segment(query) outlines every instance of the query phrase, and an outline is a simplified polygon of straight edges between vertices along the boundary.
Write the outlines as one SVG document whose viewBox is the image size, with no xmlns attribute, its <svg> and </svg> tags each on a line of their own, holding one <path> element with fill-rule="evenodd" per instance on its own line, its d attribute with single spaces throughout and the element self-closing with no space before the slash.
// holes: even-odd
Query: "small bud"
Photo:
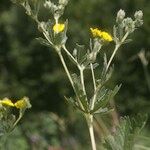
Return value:
<svg viewBox="0 0 150 150">
<path fill-rule="evenodd" d="M 127 17 L 129 18 L 124 19 L 124 24 L 126 32 L 133 32 L 135 28 L 135 24 L 133 20 L 132 19 L 132 18 Z"/>
<path fill-rule="evenodd" d="M 51 8 L 52 4 L 51 1 L 47 0 L 46 0 L 44 4 L 44 7 L 47 8 Z"/>
<path fill-rule="evenodd" d="M 48 9 L 53 13 L 57 10 L 57 6 L 55 4 L 48 0 L 46 0 L 44 4 L 44 7 Z"/>
<path fill-rule="evenodd" d="M 14 105 L 16 108 L 20 109 L 24 109 L 31 108 L 31 105 L 28 97 L 23 97 L 23 98 L 17 101 Z"/>
<path fill-rule="evenodd" d="M 68 3 L 68 0 L 59 0 L 59 4 L 61 5 L 65 5 L 65 7 Z"/>
<path fill-rule="evenodd" d="M 143 12 L 140 10 L 138 11 L 136 11 L 134 15 L 135 19 L 142 20 L 143 16 Z"/>
<path fill-rule="evenodd" d="M 138 27 L 142 26 L 143 24 L 143 20 L 135 20 L 135 26 Z"/>
<path fill-rule="evenodd" d="M 126 17 L 128 18 L 124 19 L 124 22 L 125 26 L 128 26 L 132 24 L 133 22 L 132 18 Z"/>
<path fill-rule="evenodd" d="M 122 22 L 125 16 L 125 11 L 121 9 L 120 9 L 117 14 L 116 22 Z"/>
</svg>

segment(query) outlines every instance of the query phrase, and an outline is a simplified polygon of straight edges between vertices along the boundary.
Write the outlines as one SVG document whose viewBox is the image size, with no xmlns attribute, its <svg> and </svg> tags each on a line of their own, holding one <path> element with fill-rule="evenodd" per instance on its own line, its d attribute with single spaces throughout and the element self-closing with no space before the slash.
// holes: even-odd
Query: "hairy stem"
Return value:
<svg viewBox="0 0 150 150">
<path fill-rule="evenodd" d="M 92 150 L 96 150 L 96 145 L 94 133 L 93 124 L 93 115 L 88 115 L 87 119 L 87 123 L 88 125 L 89 131 L 91 142 Z"/>
<path fill-rule="evenodd" d="M 64 59 L 61 53 L 61 51 L 58 51 L 58 54 L 64 68 L 69 80 L 76 95 L 77 99 L 77 101 L 80 107 L 84 110 L 84 108 L 80 100 L 79 99 L 78 95 L 75 88 L 72 78 L 66 64 Z"/>
<path fill-rule="evenodd" d="M 94 72 L 93 65 L 94 64 L 90 63 L 91 70 L 93 82 L 94 88 L 94 93 L 96 90 L 96 85 L 95 76 Z"/>
<path fill-rule="evenodd" d="M 92 63 L 90 64 L 92 76 L 94 88 L 94 95 L 92 99 L 91 106 L 91 110 L 93 110 L 96 98 L 96 84 L 94 71 Z"/>
<path fill-rule="evenodd" d="M 74 91 L 75 91 L 75 89 L 73 81 L 69 71 L 64 60 L 63 56 L 62 56 L 61 52 L 58 52 L 59 57 L 61 61 L 66 73 L 71 84 Z"/>
<path fill-rule="evenodd" d="M 73 61 L 77 66 L 78 68 L 79 65 L 77 61 L 67 49 L 65 46 L 66 45 L 62 46 L 62 47 L 66 53 Z"/>
<path fill-rule="evenodd" d="M 83 71 L 84 73 L 84 68 L 82 66 L 78 69 L 80 70 L 80 74 L 81 82 L 84 94 L 84 95 L 88 95 L 86 93 L 84 80 L 84 76 Z"/>
<path fill-rule="evenodd" d="M 127 32 L 122 39 L 118 44 L 116 44 L 115 48 L 110 58 L 106 68 L 106 72 L 107 72 L 109 68 L 114 57 L 116 53 L 121 45 L 126 39 L 129 34 L 129 32 Z"/>
</svg>

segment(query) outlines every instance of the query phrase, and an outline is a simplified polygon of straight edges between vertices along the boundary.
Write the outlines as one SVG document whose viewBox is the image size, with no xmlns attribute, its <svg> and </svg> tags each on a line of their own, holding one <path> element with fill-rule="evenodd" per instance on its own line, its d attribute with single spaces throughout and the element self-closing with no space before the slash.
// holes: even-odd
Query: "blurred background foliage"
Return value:
<svg viewBox="0 0 150 150">
<path fill-rule="evenodd" d="M 33 107 L 26 115 L 10 139 L 9 143 L 14 143 L 14 136 L 19 139 L 15 141 L 14 148 L 12 150 L 19 146 L 23 149 L 45 149 L 50 145 L 54 145 L 58 147 L 61 145 L 66 146 L 66 141 L 70 140 L 70 145 L 79 145 L 83 143 L 89 144 L 88 139 L 89 138 L 84 130 L 82 134 L 78 131 L 85 126 L 78 114 L 74 114 L 74 110 L 66 104 L 63 95 L 72 95 L 73 93 L 67 78 L 59 60 L 53 50 L 40 45 L 35 39 L 39 34 L 36 24 L 26 15 L 23 9 L 11 3 L 11 0 L 1 0 L 0 3 L 0 97 L 19 98 L 27 95 L 30 99 Z M 75 43 L 88 45 L 89 39 L 90 38 L 89 29 L 92 26 L 101 28 L 112 33 L 112 29 L 115 22 L 116 13 L 120 8 L 125 10 L 129 16 L 133 15 L 136 10 L 143 10 L 144 16 L 144 25 L 136 32 L 132 36 L 133 41 L 126 45 L 124 45 L 118 53 L 114 61 L 115 65 L 115 69 L 113 78 L 109 84 L 112 86 L 122 83 L 122 88 L 115 98 L 116 105 L 119 115 L 135 115 L 139 112 L 150 114 L 150 93 L 144 73 L 142 65 L 138 55 L 141 49 L 145 50 L 147 54 L 147 59 L 150 60 L 150 0 L 89 0 L 70 0 L 65 12 L 64 18 L 61 20 L 69 19 L 68 40 L 67 47 L 72 49 L 75 47 Z M 112 52 L 109 50 L 109 46 L 106 46 L 108 58 Z M 41 12 L 45 19 L 48 15 L 47 12 L 43 11 Z M 102 55 L 99 55 L 98 62 L 102 62 Z M 72 70 L 76 68 L 68 62 Z M 150 73 L 150 65 L 147 66 Z M 150 128 L 147 124 L 147 131 Z M 79 149 L 79 147 L 74 147 L 74 149 Z M 49 112 L 57 113 L 54 115 Z M 100 75 L 98 71 L 96 75 Z M 42 17 L 41 20 L 45 20 Z M 149 131 L 144 133 L 150 133 Z M 90 88 L 90 83 L 88 83 Z M 100 70 L 101 66 L 98 69 Z"/>
</svg>

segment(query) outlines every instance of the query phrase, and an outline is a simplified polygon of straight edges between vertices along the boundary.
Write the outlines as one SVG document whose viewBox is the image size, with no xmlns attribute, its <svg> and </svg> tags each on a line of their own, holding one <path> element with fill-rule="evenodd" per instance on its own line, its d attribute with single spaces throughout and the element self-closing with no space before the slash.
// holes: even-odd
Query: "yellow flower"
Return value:
<svg viewBox="0 0 150 150">
<path fill-rule="evenodd" d="M 90 29 L 92 33 L 93 37 L 101 37 L 101 32 L 102 34 L 101 30 L 100 30 L 96 28 L 95 29 L 91 28 Z"/>
<path fill-rule="evenodd" d="M 113 40 L 111 35 L 106 32 L 102 32 L 101 35 L 102 38 L 106 41 L 111 42 Z"/>
<path fill-rule="evenodd" d="M 15 107 L 19 109 L 24 109 L 32 107 L 31 106 L 28 98 L 26 97 L 22 98 L 22 99 L 17 101 L 14 105 Z"/>
<path fill-rule="evenodd" d="M 14 105 L 11 100 L 7 99 L 9 98 L 5 98 L 2 100 L 0 100 L 0 104 L 9 106 L 14 107 Z"/>
<path fill-rule="evenodd" d="M 102 31 L 96 28 L 95 29 L 91 28 L 90 29 L 93 36 L 94 37 L 102 38 L 104 40 L 110 42 L 113 40 L 111 35 L 108 33 L 104 31 Z"/>
<path fill-rule="evenodd" d="M 53 26 L 53 30 L 55 33 L 59 33 L 63 31 L 65 27 L 65 24 L 56 24 Z"/>
</svg>

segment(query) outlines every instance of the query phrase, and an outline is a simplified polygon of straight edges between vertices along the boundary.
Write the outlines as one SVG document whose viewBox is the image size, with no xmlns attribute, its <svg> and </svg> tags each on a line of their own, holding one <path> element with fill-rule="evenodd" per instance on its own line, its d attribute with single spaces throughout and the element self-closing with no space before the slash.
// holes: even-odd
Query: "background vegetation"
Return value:
<svg viewBox="0 0 150 150">
<path fill-rule="evenodd" d="M 42 150 L 52 146 L 61 147 L 68 147 L 72 144 L 75 150 L 84 144 L 88 147 L 89 137 L 84 130 L 85 124 L 82 123 L 81 119 L 65 102 L 63 95 L 70 95 L 74 93 L 70 89 L 70 85 L 63 69 L 57 57 L 53 51 L 41 45 L 34 39 L 40 36 L 33 21 L 28 17 L 26 15 L 23 9 L 13 4 L 8 0 L 1 0 L 0 3 L 0 98 L 7 97 L 18 99 L 23 96 L 27 96 L 30 98 L 32 105 L 32 109 L 27 113 L 22 121 L 9 140 L 9 144 L 14 143 L 12 150 L 16 150 L 16 147 L 21 147 L 21 150 L 32 149 L 37 149 Z M 150 8 L 150 0 L 126 0 L 122 1 L 118 0 L 70 0 L 65 13 L 64 19 L 69 18 L 69 26 L 68 37 L 69 35 L 68 47 L 74 48 L 76 42 L 80 44 L 88 44 L 89 28 L 92 26 L 97 26 L 112 32 L 112 28 L 115 22 L 116 12 L 121 8 L 125 10 L 130 16 L 137 10 L 143 10 L 144 16 L 144 24 L 141 29 L 134 33 L 132 37 L 133 41 L 119 51 L 114 61 L 116 65 L 112 82 L 109 84 L 112 86 L 117 83 L 122 83 L 122 88 L 115 98 L 117 109 L 119 116 L 126 115 L 135 115 L 139 112 L 150 114 L 150 94 L 142 65 L 140 60 L 137 55 L 143 48 L 147 54 L 147 59 L 150 60 Z M 147 123 L 145 134 L 150 133 L 150 128 Z M 47 15 L 46 12 L 42 12 L 46 19 Z M 102 61 L 101 56 L 98 56 L 98 60 Z M 83 129 L 83 134 L 78 130 Z M 150 73 L 150 65 L 147 66 Z M 109 48 L 107 45 L 108 51 L 111 55 Z M 69 66 L 74 70 L 73 66 Z"/>
</svg>

